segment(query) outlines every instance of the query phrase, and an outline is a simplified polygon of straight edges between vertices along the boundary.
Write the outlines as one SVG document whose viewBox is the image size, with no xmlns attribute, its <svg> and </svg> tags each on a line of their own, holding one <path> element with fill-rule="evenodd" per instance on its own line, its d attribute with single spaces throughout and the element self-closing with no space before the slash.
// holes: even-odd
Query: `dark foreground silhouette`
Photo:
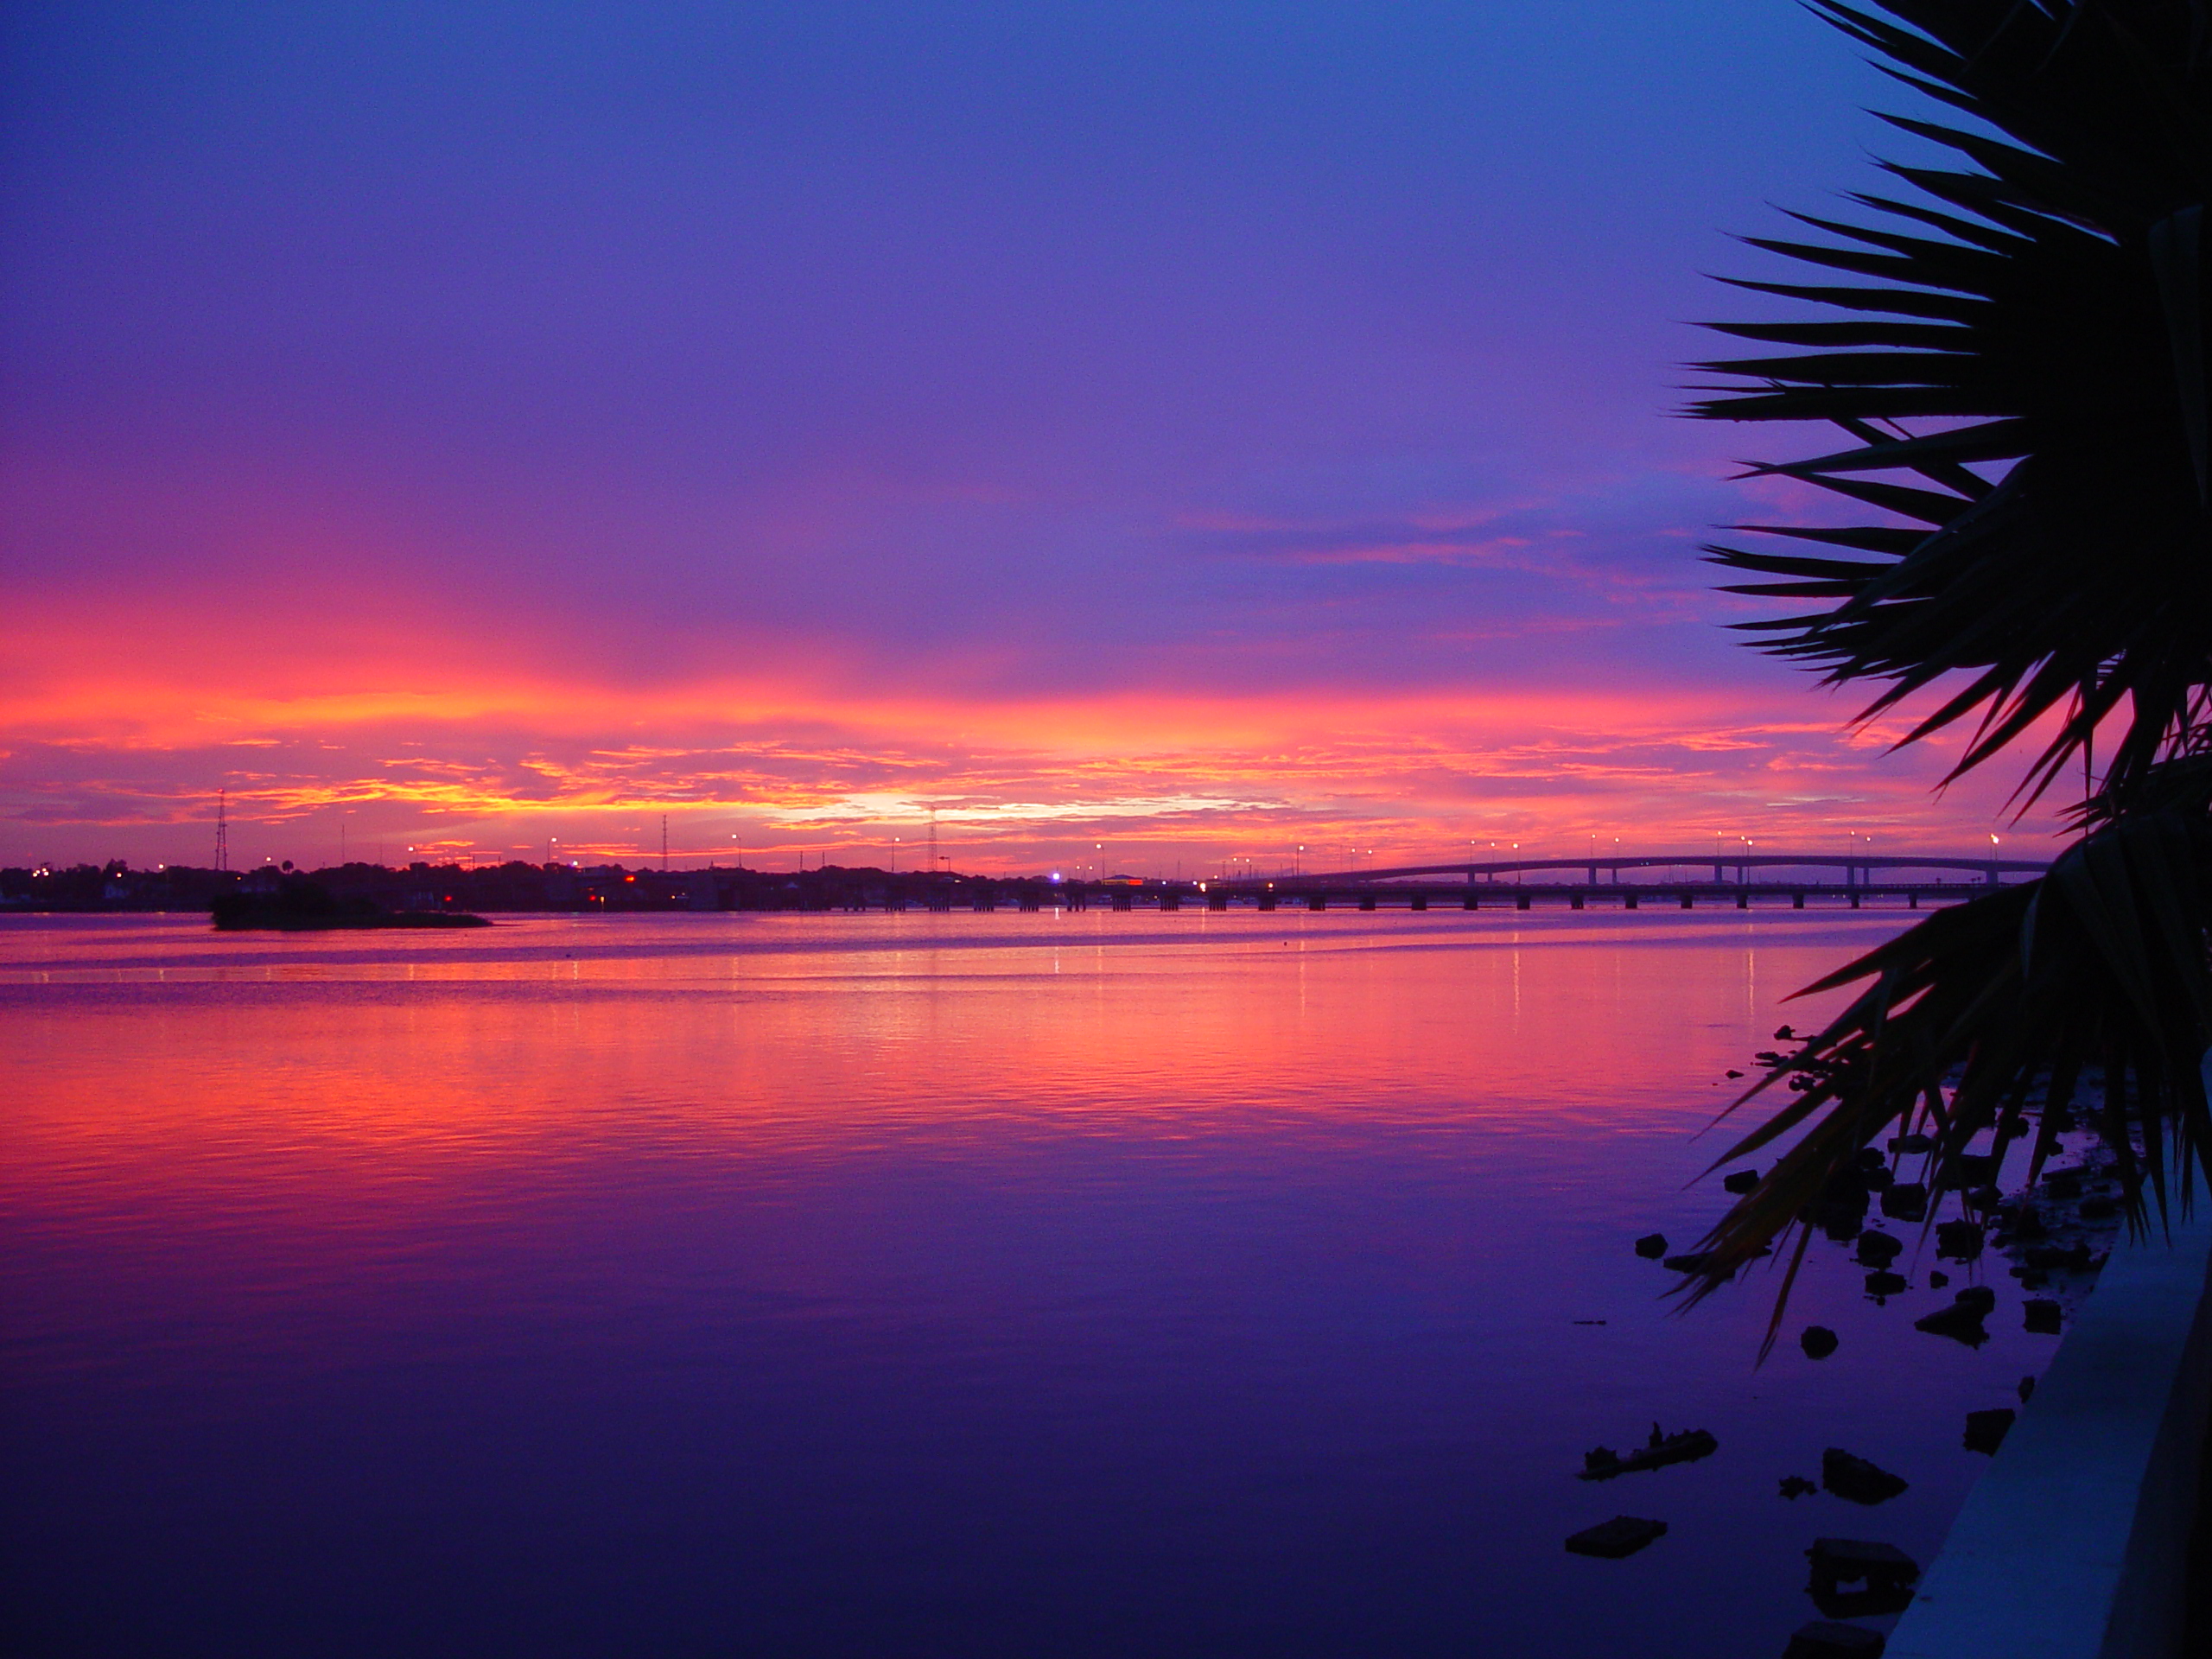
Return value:
<svg viewBox="0 0 2212 1659">
<path fill-rule="evenodd" d="M 339 897 L 318 882 L 297 877 L 287 879 L 274 893 L 237 893 L 223 895 L 214 901 L 211 917 L 218 931 L 278 930 L 283 931 L 321 931 L 350 929 L 481 927 L 491 924 L 480 916 L 459 912 L 388 910 L 363 897 Z"/>
</svg>

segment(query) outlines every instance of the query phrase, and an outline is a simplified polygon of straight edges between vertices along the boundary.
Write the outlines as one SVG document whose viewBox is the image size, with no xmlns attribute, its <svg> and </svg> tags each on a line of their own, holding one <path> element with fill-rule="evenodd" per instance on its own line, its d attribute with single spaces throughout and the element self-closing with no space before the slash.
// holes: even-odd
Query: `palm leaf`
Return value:
<svg viewBox="0 0 2212 1659">
<path fill-rule="evenodd" d="M 1859 721 L 1913 708 L 1905 744 L 1967 728 L 1955 779 L 2037 736 L 2015 796 L 2024 810 L 2095 746 L 2105 767 L 2072 819 L 2077 836 L 2042 880 L 1939 912 L 1808 989 L 1861 988 L 1849 1007 L 1736 1102 L 1732 1114 L 1786 1082 L 1796 1094 L 1715 1162 L 1787 1142 L 1778 1161 L 1705 1240 L 1710 1270 L 1686 1284 L 1694 1301 L 1809 1218 L 1830 1182 L 1882 1137 L 1925 1125 L 1936 1140 L 1926 1172 L 1940 1191 L 1978 1136 L 2024 1137 L 2040 1090 L 2030 1176 L 2056 1147 L 2054 1125 L 2084 1090 L 2120 1161 L 2132 1225 L 2164 1209 L 2172 1173 L 2212 1152 L 2201 1068 L 2212 1030 L 2212 416 L 2209 416 L 2202 208 L 2212 189 L 2212 15 L 2202 0 L 1808 0 L 1898 83 L 1943 106 L 1944 118 L 1885 113 L 1893 128 L 1950 153 L 1948 165 L 1882 164 L 1911 196 L 1857 193 L 1848 217 L 1791 216 L 1826 241 L 1751 237 L 1750 247 L 1859 283 L 1724 276 L 1731 286 L 1817 308 L 1815 316 L 1712 326 L 1770 351 L 1695 365 L 1718 378 L 1687 411 L 1704 420 L 1822 423 L 1850 443 L 1748 467 L 1746 476 L 1789 478 L 1862 505 L 1888 523 L 1745 525 L 1706 556 L 1744 581 L 1724 590 L 1791 602 L 1797 613 L 1736 623 L 1760 649 L 1870 693 Z"/>
</svg>

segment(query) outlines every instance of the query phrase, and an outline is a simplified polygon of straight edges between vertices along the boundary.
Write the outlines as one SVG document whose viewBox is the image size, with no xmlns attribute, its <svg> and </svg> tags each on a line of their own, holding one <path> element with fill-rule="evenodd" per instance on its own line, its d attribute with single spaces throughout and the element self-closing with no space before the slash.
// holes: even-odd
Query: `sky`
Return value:
<svg viewBox="0 0 2212 1659">
<path fill-rule="evenodd" d="M 1762 607 L 1716 594 L 1697 550 L 1717 524 L 1819 505 L 1731 480 L 1740 461 L 1793 452 L 1788 433 L 1675 419 L 1705 320 L 1748 313 L 1707 274 L 1778 275 L 1731 234 L 1774 233 L 1781 207 L 1827 211 L 1900 143 L 1866 111 L 1905 98 L 1790 0 L 1501 0 L 1448 4 L 925 3 L 65 4 L 0 14 L 0 861 L 212 862 L 217 791 L 226 792 L 232 860 L 658 858 L 664 816 L 675 861 L 911 863 L 931 821 L 963 869 L 1277 868 L 1604 849 L 1805 849 L 2047 851 L 2047 817 L 2011 822 L 2005 770 L 1936 791 L 1955 748 L 1886 753 L 1902 726 L 1850 728 L 1861 699 L 1747 650 L 1726 628 Z"/>
</svg>

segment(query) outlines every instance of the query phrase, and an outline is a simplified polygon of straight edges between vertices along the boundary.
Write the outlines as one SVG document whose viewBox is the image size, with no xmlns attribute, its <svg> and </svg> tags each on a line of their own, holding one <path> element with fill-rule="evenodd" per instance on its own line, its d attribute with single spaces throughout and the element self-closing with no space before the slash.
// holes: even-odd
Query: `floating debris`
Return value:
<svg viewBox="0 0 2212 1659">
<path fill-rule="evenodd" d="M 1818 1360 L 1826 1358 L 1837 1351 L 1840 1342 L 1837 1333 L 1827 1327 L 1814 1325 L 1806 1328 L 1801 1335 L 1799 1344 L 1808 1358 Z"/>
<path fill-rule="evenodd" d="M 1655 1233 L 1637 1238 L 1634 1247 L 1637 1255 L 1645 1259 L 1658 1259 L 1666 1254 L 1669 1241 L 1663 1234 Z"/>
<path fill-rule="evenodd" d="M 1994 1309 L 1997 1299 L 1994 1290 L 1986 1286 L 1969 1286 L 1956 1294 L 1954 1300 L 1957 1305 L 1974 1308 L 1985 1316 Z"/>
<path fill-rule="evenodd" d="M 1908 1482 L 1869 1461 L 1833 1446 L 1822 1452 L 1822 1485 L 1828 1493 L 1871 1508 L 1908 1490 Z"/>
<path fill-rule="evenodd" d="M 1817 1483 L 1802 1476 L 1793 1475 L 1782 1478 L 1780 1484 L 1780 1496 L 1784 1498 L 1793 1500 L 1799 1497 L 1813 1494 L 1819 1490 Z"/>
<path fill-rule="evenodd" d="M 1564 1546 L 1569 1553 L 1605 1559 L 1620 1559 L 1638 1552 L 1668 1531 L 1667 1523 L 1656 1520 L 1620 1516 L 1567 1536 Z"/>
<path fill-rule="evenodd" d="M 1654 1422 L 1647 1445 L 1622 1455 L 1607 1447 L 1599 1447 L 1585 1453 L 1585 1466 L 1578 1477 L 1586 1480 L 1609 1479 L 1625 1473 L 1652 1470 L 1675 1463 L 1697 1460 L 1718 1450 L 1718 1439 L 1703 1428 L 1663 1435 L 1659 1425 Z"/>
<path fill-rule="evenodd" d="M 1870 1295 L 1880 1298 L 1903 1294 L 1910 1286 L 1904 1276 L 1888 1271 L 1878 1270 L 1867 1274 L 1865 1281 L 1866 1291 Z"/>
<path fill-rule="evenodd" d="M 1809 1623 L 1793 1634 L 1783 1659 L 1879 1659 L 1887 1642 L 1881 1631 L 1824 1620 Z"/>
<path fill-rule="evenodd" d="M 1930 1272 L 1927 1277 L 1931 1288 L 1942 1288 L 1947 1287 L 1949 1282 L 1949 1275 L 1938 1268 Z"/>
<path fill-rule="evenodd" d="M 1996 1452 L 2016 1419 L 2014 1409 L 2003 1408 L 1971 1412 L 1967 1414 L 1964 1447 L 1966 1451 L 1992 1455 Z"/>
</svg>

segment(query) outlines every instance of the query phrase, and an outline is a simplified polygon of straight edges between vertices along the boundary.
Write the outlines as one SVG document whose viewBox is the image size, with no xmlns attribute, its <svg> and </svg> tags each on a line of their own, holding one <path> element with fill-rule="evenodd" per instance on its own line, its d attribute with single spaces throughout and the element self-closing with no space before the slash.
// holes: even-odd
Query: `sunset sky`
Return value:
<svg viewBox="0 0 2212 1659">
<path fill-rule="evenodd" d="M 1748 308 L 1699 273 L 1761 274 L 1763 257 L 1727 239 L 1871 183 L 1868 150 L 1898 147 L 1863 108 L 1904 98 L 1788 0 L 1500 0 L 1490 4 L 465 4 L 16 5 L 0 23 L 0 407 L 7 647 L 0 660 L 0 861 L 211 861 L 215 792 L 229 791 L 233 862 L 363 856 L 657 856 L 663 812 L 679 861 L 883 862 L 937 816 L 961 868 L 1028 869 L 1094 857 L 1137 870 L 1372 849 L 1384 863 L 1500 849 L 1830 848 L 1859 833 L 1887 848 L 2044 849 L 2043 824 L 2001 816 L 2012 772 L 1931 795 L 1952 750 L 1884 758 L 1896 728 L 1846 733 L 1857 703 L 1732 643 L 1721 625 L 1758 611 L 1712 594 L 1695 550 L 1712 524 L 1808 505 L 1727 482 L 1734 460 L 1787 452 L 1787 435 L 1670 419 L 1704 319 Z"/>
</svg>

